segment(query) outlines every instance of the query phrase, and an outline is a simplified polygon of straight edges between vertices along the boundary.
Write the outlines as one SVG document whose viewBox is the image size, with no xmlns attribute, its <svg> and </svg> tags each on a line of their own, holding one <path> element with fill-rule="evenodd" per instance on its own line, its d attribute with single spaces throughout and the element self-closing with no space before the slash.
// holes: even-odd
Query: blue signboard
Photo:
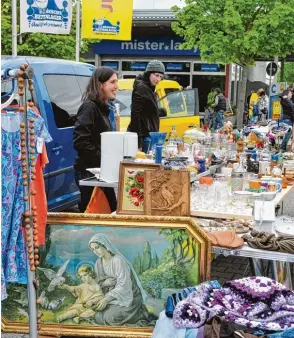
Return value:
<svg viewBox="0 0 294 338">
<path fill-rule="evenodd" d="M 140 38 L 129 41 L 123 41 L 103 40 L 99 43 L 95 43 L 93 46 L 94 53 L 102 55 L 142 55 L 149 56 L 147 55 L 162 56 L 200 56 L 200 50 L 180 50 L 179 48 L 183 40 L 180 38 L 163 38 L 159 39 L 149 38 Z"/>
<path fill-rule="evenodd" d="M 168 63 L 166 67 L 166 71 L 182 71 L 183 69 L 183 64 L 181 63 Z"/>
<path fill-rule="evenodd" d="M 145 71 L 147 64 L 148 63 L 141 63 L 138 62 L 131 64 L 131 70 L 135 71 L 137 70 L 141 70 Z"/>
<path fill-rule="evenodd" d="M 118 62 L 104 61 L 102 61 L 102 66 L 104 66 L 112 68 L 115 70 L 118 70 Z"/>
<path fill-rule="evenodd" d="M 217 72 L 218 70 L 218 64 L 201 64 L 201 71 L 212 72 Z"/>
</svg>

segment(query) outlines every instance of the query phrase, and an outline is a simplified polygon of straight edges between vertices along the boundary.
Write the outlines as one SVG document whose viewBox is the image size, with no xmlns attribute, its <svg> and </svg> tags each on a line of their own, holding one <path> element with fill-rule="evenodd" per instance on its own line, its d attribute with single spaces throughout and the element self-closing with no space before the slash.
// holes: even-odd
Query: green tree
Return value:
<svg viewBox="0 0 294 338">
<path fill-rule="evenodd" d="M 141 262 L 142 272 L 149 270 L 151 266 L 152 261 L 151 248 L 150 243 L 147 241 L 145 244 Z"/>
<path fill-rule="evenodd" d="M 197 246 L 194 238 L 190 237 L 186 232 L 186 230 L 182 229 L 162 229 L 158 234 L 166 236 L 166 240 L 170 242 L 171 246 L 170 250 L 167 254 L 171 254 L 173 262 L 176 264 L 182 264 L 191 263 L 195 262 Z"/>
<path fill-rule="evenodd" d="M 39 33 L 24 33 L 18 36 L 18 42 L 17 51 L 18 55 L 22 55 L 46 57 L 74 60 L 75 58 L 75 52 L 76 40 L 75 36 L 76 32 L 76 7 L 73 5 L 73 13 L 71 30 L 69 35 L 63 35 Z M 1 33 L 2 47 L 1 51 L 2 55 L 12 55 L 12 33 L 11 12 L 12 12 L 10 0 L 2 0 L 1 7 Z M 80 52 L 81 53 L 88 51 L 89 45 L 94 40 L 87 40 L 83 39 L 81 43 Z M 18 8 L 18 23 L 20 18 L 19 11 L 19 5 Z M 19 24 L 17 30 L 19 33 Z"/>
<path fill-rule="evenodd" d="M 184 42 L 181 46 L 182 49 L 200 49 L 201 53 L 201 59 L 209 62 L 226 64 L 237 63 L 243 65 L 243 75 L 238 106 L 238 110 L 237 123 L 240 128 L 243 124 L 243 115 L 245 99 L 248 67 L 254 65 L 256 57 L 269 57 L 274 58 L 275 56 L 284 57 L 292 53 L 294 49 L 294 28 L 293 24 L 294 10 L 294 0 L 185 0 L 185 5 L 182 9 L 176 6 L 172 8 L 176 15 L 176 21 L 172 23 L 172 28 L 176 33 L 184 38 Z"/>
<path fill-rule="evenodd" d="M 154 250 L 154 252 L 152 260 L 151 268 L 155 269 L 156 268 L 159 266 L 159 259 L 157 254 Z"/>
<path fill-rule="evenodd" d="M 142 273 L 142 268 L 141 257 L 139 253 L 138 252 L 134 260 L 133 267 L 136 273 L 139 275 Z"/>
<path fill-rule="evenodd" d="M 294 62 L 286 62 L 284 66 L 284 77 L 283 81 L 287 82 L 288 84 L 293 83 L 294 83 Z M 282 81 L 281 76 L 281 72 L 279 72 L 278 75 L 278 81 Z"/>
</svg>

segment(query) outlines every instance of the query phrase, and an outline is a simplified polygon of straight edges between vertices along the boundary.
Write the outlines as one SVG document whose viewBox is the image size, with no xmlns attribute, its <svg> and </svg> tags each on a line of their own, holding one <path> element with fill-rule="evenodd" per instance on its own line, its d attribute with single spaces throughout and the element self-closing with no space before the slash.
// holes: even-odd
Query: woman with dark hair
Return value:
<svg viewBox="0 0 294 338">
<path fill-rule="evenodd" d="M 146 142 L 149 138 L 149 132 L 159 132 L 159 123 L 160 111 L 158 107 L 157 100 L 155 93 L 155 87 L 163 78 L 165 68 L 162 62 L 157 60 L 153 60 L 148 63 L 145 72 L 137 77 L 134 83 L 132 95 L 131 117 L 131 121 L 128 127 L 128 131 L 138 133 L 138 148 L 146 153 L 148 150 L 148 141 Z M 164 116 L 164 112 L 162 110 L 162 116 Z"/>
<path fill-rule="evenodd" d="M 77 152 L 76 160 L 74 165 L 75 171 L 75 180 L 80 189 L 81 197 L 79 205 L 80 212 L 84 212 L 91 198 L 93 187 L 80 186 L 79 181 L 94 175 L 85 169 L 100 167 L 101 157 L 101 138 L 100 133 L 112 130 L 111 122 L 109 116 L 110 112 L 109 101 L 115 99 L 118 86 L 118 81 L 116 72 L 112 68 L 106 67 L 99 67 L 93 72 L 85 92 L 82 98 L 82 103 L 78 110 L 76 120 L 73 138 L 74 147 Z M 113 188 L 102 188 L 108 200 L 111 211 L 116 211 L 116 198 Z"/>
</svg>

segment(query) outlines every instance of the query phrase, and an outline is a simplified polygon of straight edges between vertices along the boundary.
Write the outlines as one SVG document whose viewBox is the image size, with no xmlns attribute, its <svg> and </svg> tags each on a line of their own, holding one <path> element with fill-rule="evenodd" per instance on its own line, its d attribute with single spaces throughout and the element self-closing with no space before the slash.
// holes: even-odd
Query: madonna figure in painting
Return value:
<svg viewBox="0 0 294 338">
<path fill-rule="evenodd" d="M 149 313 L 144 304 L 147 296 L 141 285 L 141 283 L 131 264 L 127 260 L 116 248 L 110 240 L 103 234 L 96 234 L 89 240 L 89 247 L 98 258 L 95 264 L 95 271 L 97 280 L 103 291 L 104 297 L 95 303 L 87 305 L 96 310 L 95 321 L 98 325 L 121 326 L 139 326 L 143 327 L 150 326 L 154 326 L 156 318 L 155 315 Z"/>
</svg>

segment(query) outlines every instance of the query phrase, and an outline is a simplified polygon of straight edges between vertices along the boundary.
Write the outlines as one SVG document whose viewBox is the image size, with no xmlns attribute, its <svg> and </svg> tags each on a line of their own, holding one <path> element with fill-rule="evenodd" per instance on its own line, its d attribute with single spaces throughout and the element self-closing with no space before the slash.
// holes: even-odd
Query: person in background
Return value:
<svg viewBox="0 0 294 338">
<path fill-rule="evenodd" d="M 75 180 L 79 188 L 81 195 L 81 199 L 79 205 L 80 212 L 84 212 L 91 198 L 94 187 L 80 186 L 78 181 L 94 176 L 86 170 L 89 168 L 99 168 L 101 163 L 101 133 L 114 130 L 110 118 L 110 110 L 109 101 L 115 99 L 118 86 L 118 81 L 116 72 L 112 68 L 106 67 L 100 67 L 94 70 L 82 99 L 82 103 L 77 113 L 77 118 L 74 131 L 73 139 L 74 147 L 77 152 L 76 160 L 74 165 L 75 173 Z M 111 211 L 116 211 L 116 197 L 113 188 L 102 188 L 108 200 Z"/>
<path fill-rule="evenodd" d="M 246 101 L 248 109 L 249 111 L 250 104 L 251 96 L 254 92 L 255 91 L 251 90 L 249 95 L 247 97 Z"/>
<path fill-rule="evenodd" d="M 258 96 L 259 112 L 260 117 L 261 115 L 262 120 L 265 120 L 267 116 L 269 107 L 269 99 L 264 90 L 262 89 L 261 88 L 258 92 Z"/>
<path fill-rule="evenodd" d="M 138 133 L 138 148 L 147 154 L 151 141 L 149 136 L 149 132 L 159 132 L 159 118 L 161 115 L 159 110 L 155 93 L 155 86 L 163 79 L 165 68 L 162 62 L 154 59 L 147 64 L 146 71 L 135 79 L 132 95 L 131 116 L 131 120 L 127 131 Z M 161 116 L 165 116 L 163 112 Z"/>
<path fill-rule="evenodd" d="M 283 117 L 282 122 L 290 126 L 286 132 L 282 141 L 281 148 L 282 151 L 286 151 L 288 142 L 290 140 L 292 133 L 293 124 L 294 118 L 294 105 L 291 99 L 292 99 L 292 95 L 293 95 L 291 91 L 287 89 L 282 93 L 280 101 L 283 109 Z M 291 151 L 294 151 L 293 143 L 292 139 Z"/>
<path fill-rule="evenodd" d="M 224 124 L 224 113 L 226 110 L 226 100 L 224 96 L 219 88 L 217 88 L 214 90 L 215 96 L 215 108 L 214 106 L 215 116 L 213 128 L 215 131 L 218 127 L 221 128 L 222 128 Z"/>
<path fill-rule="evenodd" d="M 291 100 L 294 105 L 294 84 L 292 83 L 290 84 L 289 85 L 287 89 L 291 91 L 292 92 L 292 96 Z"/>
</svg>

